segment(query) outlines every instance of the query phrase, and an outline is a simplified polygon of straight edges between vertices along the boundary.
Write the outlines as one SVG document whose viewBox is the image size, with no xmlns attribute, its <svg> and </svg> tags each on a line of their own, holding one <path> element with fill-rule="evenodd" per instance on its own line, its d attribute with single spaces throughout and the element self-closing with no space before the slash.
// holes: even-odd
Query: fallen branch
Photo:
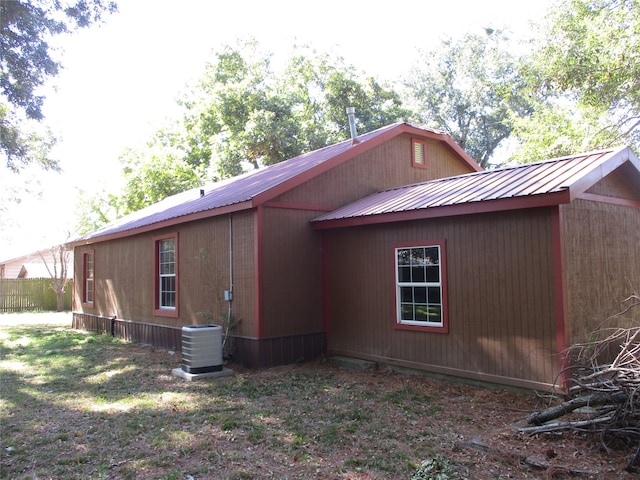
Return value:
<svg viewBox="0 0 640 480">
<path fill-rule="evenodd" d="M 635 465 L 640 461 L 640 327 L 618 328 L 601 328 L 592 333 L 590 342 L 573 345 L 565 354 L 571 361 L 571 376 L 565 388 L 569 399 L 528 416 L 519 431 L 532 435 L 563 431 L 571 431 L 590 432 L 603 442 L 607 439 L 616 438 L 618 444 L 634 445 L 635 452 L 631 457 L 626 471 L 636 471 Z M 640 306 L 640 296 L 632 294 L 619 305 L 620 311 L 607 319 L 619 325 L 623 324 L 621 316 Z M 638 325 L 637 319 L 631 319 L 627 324 Z M 568 419 L 558 420 L 568 415 Z"/>
<path fill-rule="evenodd" d="M 623 403 L 627 401 L 627 395 L 623 392 L 608 393 L 596 392 L 588 396 L 578 397 L 556 406 L 550 407 L 540 412 L 536 412 L 527 418 L 526 423 L 540 426 L 552 420 L 581 408 L 589 406 L 591 407 Z"/>
</svg>

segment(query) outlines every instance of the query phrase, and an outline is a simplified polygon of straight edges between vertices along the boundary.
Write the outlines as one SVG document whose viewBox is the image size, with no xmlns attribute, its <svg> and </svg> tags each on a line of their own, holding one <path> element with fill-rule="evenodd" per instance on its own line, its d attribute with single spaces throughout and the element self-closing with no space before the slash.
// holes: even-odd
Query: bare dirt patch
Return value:
<svg viewBox="0 0 640 480">
<path fill-rule="evenodd" d="M 513 425 L 546 404 L 536 395 L 466 385 L 389 371 L 352 371 L 322 361 L 256 371 L 229 364 L 236 375 L 216 380 L 187 382 L 170 374 L 181 362 L 178 354 L 143 346 L 124 343 L 106 336 L 73 331 L 66 325 L 0 326 L 0 478 L 205 479 L 412 479 L 495 479 L 636 478 L 623 471 L 632 451 L 611 449 L 606 452 L 598 441 L 578 433 L 532 437 L 519 433 Z M 441 467 L 442 477 L 428 476 L 425 469 L 417 476 L 423 461 L 432 461 Z"/>
</svg>

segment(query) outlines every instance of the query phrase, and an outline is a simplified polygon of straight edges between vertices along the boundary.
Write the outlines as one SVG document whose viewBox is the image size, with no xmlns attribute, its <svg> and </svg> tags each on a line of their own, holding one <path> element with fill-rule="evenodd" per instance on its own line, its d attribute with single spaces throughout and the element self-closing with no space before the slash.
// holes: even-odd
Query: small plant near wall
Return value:
<svg viewBox="0 0 640 480">
<path fill-rule="evenodd" d="M 228 361 L 232 359 L 235 350 L 235 346 L 233 340 L 233 333 L 243 320 L 237 319 L 232 315 L 231 304 L 231 300 L 225 300 L 223 293 L 225 290 L 223 276 L 221 272 L 213 269 L 209 253 L 206 248 L 200 248 L 197 259 L 201 265 L 202 283 L 207 289 L 214 301 L 214 309 L 197 312 L 197 315 L 205 318 L 208 324 L 214 324 L 222 327 L 222 350 L 224 359 Z M 225 310 L 225 303 L 229 305 Z"/>
</svg>

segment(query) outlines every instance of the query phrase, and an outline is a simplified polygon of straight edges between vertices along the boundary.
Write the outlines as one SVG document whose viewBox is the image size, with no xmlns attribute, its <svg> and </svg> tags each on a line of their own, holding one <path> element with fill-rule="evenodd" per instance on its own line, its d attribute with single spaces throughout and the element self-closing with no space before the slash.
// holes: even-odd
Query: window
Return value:
<svg viewBox="0 0 640 480">
<path fill-rule="evenodd" d="M 171 235 L 169 236 L 155 238 L 155 305 L 154 314 L 162 316 L 177 317 L 178 295 L 178 282 L 177 243 L 177 235 Z"/>
<path fill-rule="evenodd" d="M 94 264 L 95 260 L 94 251 L 83 253 L 83 282 L 82 303 L 91 306 L 94 304 L 94 295 L 95 291 L 94 286 Z"/>
<path fill-rule="evenodd" d="M 444 263 L 444 242 L 430 242 L 423 245 L 413 245 L 399 246 L 395 248 L 397 328 L 416 330 L 430 330 L 444 333 L 448 331 L 446 300 L 446 284 Z"/>
<path fill-rule="evenodd" d="M 416 139 L 412 139 L 412 166 L 420 168 L 427 168 L 426 155 L 426 145 L 425 141 Z"/>
</svg>

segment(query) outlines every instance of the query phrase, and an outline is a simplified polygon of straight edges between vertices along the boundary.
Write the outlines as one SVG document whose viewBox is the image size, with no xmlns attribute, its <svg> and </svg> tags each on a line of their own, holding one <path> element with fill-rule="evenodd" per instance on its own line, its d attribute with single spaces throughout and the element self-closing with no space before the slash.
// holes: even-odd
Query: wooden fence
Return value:
<svg viewBox="0 0 640 480">
<path fill-rule="evenodd" d="M 51 279 L 45 278 L 36 278 L 32 279 L 0 279 L 0 313 L 28 311 L 55 311 L 57 307 L 56 294 L 51 288 Z M 64 310 L 71 310 L 72 298 L 72 287 L 70 283 L 65 291 L 64 298 Z"/>
</svg>

